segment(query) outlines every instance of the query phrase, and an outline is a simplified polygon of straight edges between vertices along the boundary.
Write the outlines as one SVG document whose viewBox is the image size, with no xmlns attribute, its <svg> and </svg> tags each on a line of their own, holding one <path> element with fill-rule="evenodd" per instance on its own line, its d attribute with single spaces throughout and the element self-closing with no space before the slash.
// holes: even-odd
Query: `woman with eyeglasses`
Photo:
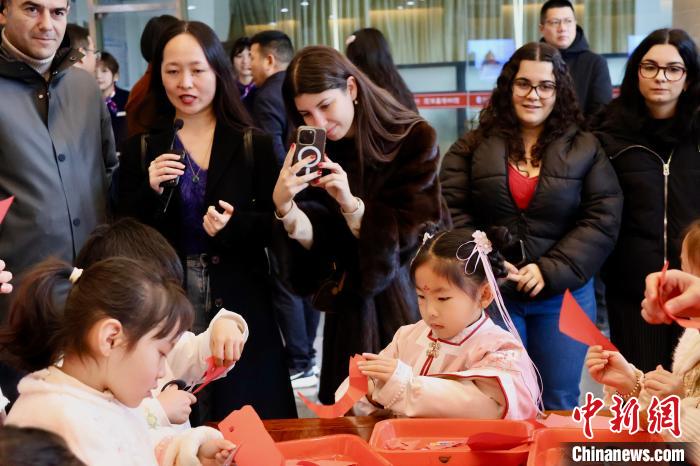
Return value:
<svg viewBox="0 0 700 466">
<path fill-rule="evenodd" d="M 677 326 L 648 325 L 640 316 L 640 304 L 644 296 L 645 276 L 661 269 L 667 259 L 671 268 L 680 268 L 679 258 L 684 230 L 700 213 L 700 149 L 697 124 L 699 63 L 696 45 L 686 32 L 678 29 L 660 29 L 649 34 L 633 52 L 627 64 L 619 95 L 600 116 L 594 128 L 618 176 L 624 195 L 624 204 L 620 236 L 603 272 L 612 341 L 631 363 L 644 372 L 653 370 L 659 364 L 670 370 L 673 351 L 682 329 Z"/>
<path fill-rule="evenodd" d="M 557 50 L 546 43 L 529 43 L 518 49 L 504 66 L 488 104 L 480 114 L 478 128 L 468 133 L 451 147 L 445 157 L 441 173 L 442 191 L 450 209 L 455 226 L 470 226 L 482 229 L 492 226 L 506 226 L 516 241 L 504 254 L 512 266 L 508 281 L 501 286 L 505 303 L 523 342 L 542 376 L 544 409 L 571 409 L 578 404 L 580 376 L 587 347 L 558 332 L 558 322 L 564 291 L 569 289 L 589 317 L 595 321 L 596 305 L 592 278 L 613 248 L 618 231 L 622 205 L 621 191 L 610 163 L 593 135 L 581 129 L 582 117 L 565 63 Z"/>
</svg>

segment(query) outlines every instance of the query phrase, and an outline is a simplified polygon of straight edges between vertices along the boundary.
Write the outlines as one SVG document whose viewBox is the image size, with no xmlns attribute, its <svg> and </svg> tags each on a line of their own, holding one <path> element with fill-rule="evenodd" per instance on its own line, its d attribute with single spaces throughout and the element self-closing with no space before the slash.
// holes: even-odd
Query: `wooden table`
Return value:
<svg viewBox="0 0 700 466">
<path fill-rule="evenodd" d="M 380 421 L 392 417 L 388 414 L 377 416 L 349 416 L 330 419 L 309 418 L 297 419 L 276 419 L 263 421 L 265 427 L 275 441 L 293 440 L 339 434 L 350 434 L 357 435 L 368 441 L 370 437 L 375 424 Z M 571 416 L 571 411 L 546 411 L 547 414 L 554 413 L 565 416 Z M 598 415 L 611 416 L 607 410 L 598 413 Z"/>
<path fill-rule="evenodd" d="M 279 441 L 292 440 L 338 434 L 349 434 L 358 435 L 368 442 L 375 424 L 380 421 L 389 417 L 387 416 L 347 416 L 330 419 L 309 418 L 299 419 L 281 419 L 267 420 L 263 421 L 265 427 L 275 441 Z"/>
</svg>

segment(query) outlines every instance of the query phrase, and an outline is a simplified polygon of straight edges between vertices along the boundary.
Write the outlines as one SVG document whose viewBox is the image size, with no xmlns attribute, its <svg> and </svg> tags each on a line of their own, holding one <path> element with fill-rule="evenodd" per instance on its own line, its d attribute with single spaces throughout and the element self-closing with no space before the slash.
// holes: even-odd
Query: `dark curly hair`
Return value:
<svg viewBox="0 0 700 466">
<path fill-rule="evenodd" d="M 514 164 L 525 160 L 525 149 L 520 129 L 520 125 L 512 101 L 512 87 L 515 77 L 519 70 L 521 61 L 526 60 L 552 63 L 556 86 L 556 98 L 553 110 L 544 123 L 544 128 L 531 152 L 533 166 L 537 166 L 547 146 L 562 135 L 571 124 L 582 125 L 584 120 L 581 113 L 568 69 L 557 49 L 543 42 L 531 42 L 518 49 L 504 66 L 488 104 L 481 112 L 479 118 L 479 127 L 468 135 L 467 144 L 471 151 L 487 138 L 493 136 L 500 136 L 507 142 L 509 158 Z"/>
<path fill-rule="evenodd" d="M 422 265 L 431 262 L 433 271 L 468 293 L 472 293 L 487 280 L 485 271 L 480 261 L 477 266 L 473 267 L 475 258 L 468 263 L 469 274 L 465 274 L 465 262 L 457 258 L 457 251 L 461 257 L 469 257 L 474 250 L 473 235 L 475 229 L 465 227 L 436 233 L 423 244 L 411 264 L 410 273 L 414 282 L 416 270 Z M 505 259 L 500 251 L 512 243 L 512 238 L 506 227 L 491 227 L 485 232 L 492 245 L 492 250 L 488 255 L 489 261 L 495 277 L 502 278 L 508 275 L 505 265 Z M 430 225 L 426 233 L 430 233 Z"/>
</svg>

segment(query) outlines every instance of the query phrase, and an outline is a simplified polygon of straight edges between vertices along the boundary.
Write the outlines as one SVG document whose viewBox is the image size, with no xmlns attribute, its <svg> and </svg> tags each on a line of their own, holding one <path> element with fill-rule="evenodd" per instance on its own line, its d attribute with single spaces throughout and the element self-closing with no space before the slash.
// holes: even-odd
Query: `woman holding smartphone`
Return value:
<svg viewBox="0 0 700 466">
<path fill-rule="evenodd" d="M 206 331 L 212 317 L 223 307 L 242 315 L 248 324 L 250 335 L 241 358 L 228 376 L 212 384 L 211 408 L 207 411 L 205 400 L 199 399 L 200 420 L 220 420 L 234 410 L 250 403 L 263 418 L 297 417 L 280 337 L 269 298 L 268 262 L 265 250 L 270 242 L 274 219 L 271 193 L 278 173 L 270 138 L 251 130 L 251 123 L 237 92 L 230 63 L 215 33 L 203 23 L 179 21 L 161 34 L 154 56 L 149 100 L 157 104 L 147 133 L 130 138 L 121 160 L 119 194 L 121 211 L 153 226 L 167 238 L 181 257 L 186 273 L 185 289 L 196 310 L 194 333 Z M 174 181 L 175 187 L 163 187 L 162 183 Z M 185 123 L 175 132 L 177 119 Z M 182 160 L 174 151 L 185 153 Z"/>
<path fill-rule="evenodd" d="M 492 226 L 506 226 L 516 240 L 511 251 L 505 251 L 506 260 L 518 267 L 502 287 L 505 304 L 527 350 L 542 375 L 544 409 L 571 409 L 578 405 L 580 380 L 586 347 L 559 332 L 558 323 L 564 291 L 569 289 L 588 316 L 595 321 L 596 305 L 592 278 L 613 248 L 618 233 L 622 204 L 621 191 L 613 169 L 594 136 L 581 129 L 582 118 L 565 63 L 556 49 L 544 43 L 529 43 L 517 50 L 503 68 L 489 103 L 480 115 L 478 129 L 468 133 L 451 147 L 445 157 L 440 178 L 444 195 L 456 226 L 472 226 L 482 229 Z"/>
<path fill-rule="evenodd" d="M 294 162 L 295 146 L 290 149 L 274 190 L 273 197 L 277 216 L 289 236 L 290 268 L 287 273 L 292 284 L 300 293 L 315 293 L 316 303 L 326 314 L 321 380 L 319 398 L 324 403 L 334 402 L 334 392 L 347 375 L 349 357 L 356 353 L 376 352 L 389 343 L 398 327 L 419 320 L 418 309 L 408 272 L 408 265 L 418 246 L 419 231 L 426 222 L 438 222 L 441 218 L 439 186 L 437 179 L 438 153 L 435 131 L 420 116 L 401 105 L 385 91 L 375 85 L 346 58 L 330 47 L 314 46 L 300 50 L 288 67 L 283 92 L 288 112 L 297 126 L 304 124 L 324 129 L 327 137 L 326 156 L 310 174 L 299 173 L 314 157 Z M 327 289 L 330 280 L 336 285 L 336 293 Z"/>
</svg>

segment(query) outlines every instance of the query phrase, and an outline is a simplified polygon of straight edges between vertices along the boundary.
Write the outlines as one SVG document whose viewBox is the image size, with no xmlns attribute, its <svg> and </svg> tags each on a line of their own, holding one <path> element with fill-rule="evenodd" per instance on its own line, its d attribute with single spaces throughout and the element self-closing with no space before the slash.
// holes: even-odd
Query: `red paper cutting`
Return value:
<svg viewBox="0 0 700 466">
<path fill-rule="evenodd" d="M 14 196 L 10 196 L 10 197 L 1 201 L 0 202 L 0 224 L 3 221 L 14 199 Z"/>
<path fill-rule="evenodd" d="M 368 393 L 368 379 L 360 371 L 356 363 L 366 360 L 361 355 L 356 355 L 350 359 L 349 366 L 349 388 L 342 398 L 332 405 L 325 405 L 314 403 L 309 400 L 298 392 L 299 396 L 308 408 L 320 418 L 326 419 L 340 417 L 349 411 L 355 403 Z"/>
<path fill-rule="evenodd" d="M 664 296 L 664 290 L 666 275 L 670 262 L 666 261 L 662 269 L 658 284 L 658 302 L 665 314 L 679 325 L 685 328 L 691 328 L 700 329 L 700 320 L 695 320 L 687 318 L 680 318 L 673 315 L 668 311 L 665 306 L 666 300 Z"/>
<path fill-rule="evenodd" d="M 279 466 L 284 464 L 284 457 L 275 444 L 272 438 L 265 428 L 260 418 L 251 406 L 247 405 L 238 410 L 234 411 L 217 425 L 225 439 L 231 441 L 238 447 L 234 457 L 236 466 Z"/>
<path fill-rule="evenodd" d="M 585 313 L 568 289 L 565 292 L 560 313 L 559 326 L 559 331 L 575 340 L 590 346 L 599 345 L 605 350 L 614 351 L 619 351 L 600 331 Z"/>
<path fill-rule="evenodd" d="M 215 359 L 212 355 L 207 360 L 208 366 L 203 378 L 201 385 L 191 393 L 196 394 L 200 391 L 211 382 L 215 380 L 227 370 L 228 366 L 216 366 Z"/>
</svg>

